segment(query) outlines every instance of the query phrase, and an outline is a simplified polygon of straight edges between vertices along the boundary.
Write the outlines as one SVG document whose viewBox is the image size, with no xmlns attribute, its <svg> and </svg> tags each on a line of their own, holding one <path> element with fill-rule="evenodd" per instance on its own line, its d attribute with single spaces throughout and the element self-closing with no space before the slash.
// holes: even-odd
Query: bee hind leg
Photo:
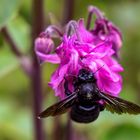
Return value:
<svg viewBox="0 0 140 140">
<path fill-rule="evenodd" d="M 105 107 L 105 105 L 104 104 L 100 104 L 99 107 L 100 107 L 100 111 L 104 111 Z"/>
</svg>

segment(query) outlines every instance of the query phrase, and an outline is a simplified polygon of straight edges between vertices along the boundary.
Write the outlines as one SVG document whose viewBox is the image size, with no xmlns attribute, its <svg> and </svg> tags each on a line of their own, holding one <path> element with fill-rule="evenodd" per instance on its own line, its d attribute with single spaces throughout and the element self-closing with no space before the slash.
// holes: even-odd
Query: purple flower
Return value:
<svg viewBox="0 0 140 140">
<path fill-rule="evenodd" d="M 112 43 L 112 47 L 115 52 L 114 55 L 115 56 L 118 58 L 119 49 L 121 48 L 122 44 L 122 36 L 120 31 L 113 23 L 103 16 L 103 13 L 98 9 L 96 7 L 90 6 L 89 8 L 89 12 L 91 13 L 95 13 L 96 17 L 95 24 L 94 28 L 91 31 L 91 32 L 94 38 L 94 43 L 96 44 L 107 39 L 109 39 Z"/>
<path fill-rule="evenodd" d="M 108 20 L 104 18 L 105 19 L 96 19 L 95 24 L 95 26 L 93 30 L 91 30 L 92 33 L 95 38 L 95 40 L 97 43 L 104 40 L 109 39 L 112 43 L 112 47 L 115 52 L 116 53 L 114 54 L 117 58 L 118 56 L 118 52 L 122 45 L 122 37 L 120 32 L 118 28 L 109 21 Z"/>
<path fill-rule="evenodd" d="M 69 78 L 69 86 L 72 92 L 73 88 L 73 75 L 76 76 L 81 68 L 88 68 L 95 73 L 95 76 L 97 80 L 97 84 L 100 90 L 106 93 L 113 94 L 111 95 L 118 96 L 119 93 L 121 89 L 122 81 L 121 77 L 119 74 L 123 69 L 118 63 L 118 62 L 111 57 L 114 53 L 113 49 L 112 48 L 111 42 L 107 41 L 104 41 L 104 42 L 97 45 L 96 46 L 89 43 L 83 43 L 79 42 L 73 37 L 70 38 L 65 36 L 62 43 L 56 50 L 56 52 L 60 59 L 60 64 L 58 68 L 53 74 L 51 78 L 51 80 L 49 84 L 53 89 L 55 91 L 55 95 L 60 97 L 63 98 L 65 97 L 64 88 L 64 84 L 65 78 Z M 100 68 L 101 68 L 97 73 L 96 71 Z"/>
<path fill-rule="evenodd" d="M 49 36 L 42 36 L 36 39 L 35 44 L 35 50 L 38 57 L 41 61 L 46 62 L 54 63 L 59 65 L 55 72 L 52 74 L 51 79 L 48 85 L 55 91 L 55 95 L 60 97 L 61 99 L 65 98 L 64 83 L 66 78 L 69 82 L 68 85 L 70 90 L 72 91 L 74 90 L 73 83 L 75 77 L 77 76 L 80 69 L 87 68 L 94 73 L 95 77 L 97 80 L 97 85 L 99 89 L 105 93 L 110 94 L 116 96 L 120 93 L 122 86 L 122 79 L 119 73 L 123 70 L 122 66 L 112 57 L 116 55 L 117 51 L 121 46 L 121 35 L 119 31 L 112 23 L 101 16 L 102 15 L 96 14 L 101 18 L 97 18 L 96 20 L 94 29 L 90 30 L 87 30 L 84 25 L 84 20 L 80 19 L 78 23 L 75 21 L 70 21 L 68 24 L 68 29 L 72 26 L 74 27 L 74 31 L 71 35 L 69 32 L 64 32 L 64 36 L 61 36 L 61 41 L 59 46 L 55 48 L 55 53 L 49 54 L 54 48 L 54 44 L 52 40 Z"/>
</svg>

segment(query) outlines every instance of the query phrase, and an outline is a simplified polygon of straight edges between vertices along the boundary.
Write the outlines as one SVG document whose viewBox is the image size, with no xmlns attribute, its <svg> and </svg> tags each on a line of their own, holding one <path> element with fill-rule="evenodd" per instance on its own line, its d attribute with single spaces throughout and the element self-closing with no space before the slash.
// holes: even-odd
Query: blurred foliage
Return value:
<svg viewBox="0 0 140 140">
<path fill-rule="evenodd" d="M 19 8 L 19 6 L 21 2 L 22 1 L 16 0 L 11 0 L 9 4 L 9 0 L 0 0 L 0 27 L 1 27 L 8 23 L 8 21 L 9 23 L 11 19 L 16 15 Z"/>
<path fill-rule="evenodd" d="M 21 68 L 19 67 L 19 63 L 13 55 L 10 50 L 7 43 L 0 34 L 0 133 L 0 140 L 33 140 L 32 114 L 32 104 L 30 86 L 30 82 L 27 76 L 23 73 Z M 75 0 L 74 19 L 85 18 L 86 22 L 87 12 L 87 6 L 91 4 L 97 6 L 105 12 L 106 16 L 116 24 L 121 29 L 123 36 L 123 46 L 121 54 L 122 56 L 121 62 L 125 70 L 122 74 L 124 80 L 123 88 L 122 92 L 120 96 L 131 101 L 136 102 L 140 105 L 140 36 L 140 20 L 139 16 L 140 10 L 140 0 L 120 0 L 116 1 L 106 0 Z M 140 138 L 140 120 L 139 116 L 123 115 L 121 116 L 104 111 L 101 114 L 97 121 L 86 125 L 73 123 L 74 126 L 79 133 L 81 132 L 89 137 L 90 140 L 132 140 L 130 139 L 139 140 Z M 28 0 L 21 1 L 19 0 L 0 0 L 0 28 L 6 24 L 12 36 L 18 45 L 24 52 L 28 52 L 30 49 L 30 27 L 32 26 L 31 21 L 32 17 L 31 12 L 32 3 Z M 46 26 L 50 23 L 48 12 L 53 13 L 53 14 L 59 22 L 63 19 L 64 11 L 63 9 L 65 0 L 46 0 L 44 6 L 45 10 Z M 50 88 L 47 87 L 47 82 L 49 81 L 50 75 L 56 66 L 49 64 L 45 64 L 47 65 L 42 65 L 43 69 L 43 79 L 44 103 L 43 108 L 55 102 L 56 98 L 53 94 Z M 44 120 L 45 127 L 48 132 L 49 140 L 51 140 L 54 125 L 53 118 L 48 119 Z M 63 115 L 61 118 L 63 126 L 65 125 L 67 115 Z"/>
</svg>

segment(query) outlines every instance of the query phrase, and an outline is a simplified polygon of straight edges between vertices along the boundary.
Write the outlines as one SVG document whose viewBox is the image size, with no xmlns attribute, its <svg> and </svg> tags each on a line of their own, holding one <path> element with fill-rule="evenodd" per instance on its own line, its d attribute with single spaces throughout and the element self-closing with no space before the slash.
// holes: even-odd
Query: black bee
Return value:
<svg viewBox="0 0 140 140">
<path fill-rule="evenodd" d="M 97 119 L 99 115 L 100 111 L 102 111 L 105 109 L 113 113 L 123 114 L 121 113 L 138 114 L 140 113 L 140 106 L 130 102 L 117 97 L 112 96 L 108 94 L 106 94 L 100 91 L 97 86 L 95 76 L 94 78 L 94 73 L 90 71 L 85 69 L 81 69 L 78 75 L 74 81 L 74 91 L 72 94 L 68 88 L 68 82 L 66 79 L 64 86 L 67 97 L 59 102 L 51 106 L 44 111 L 39 115 L 39 118 L 42 118 L 50 116 L 54 116 L 62 114 L 68 111 L 69 110 L 70 111 L 71 119 L 77 122 L 84 123 L 88 123 L 93 121 Z"/>
</svg>

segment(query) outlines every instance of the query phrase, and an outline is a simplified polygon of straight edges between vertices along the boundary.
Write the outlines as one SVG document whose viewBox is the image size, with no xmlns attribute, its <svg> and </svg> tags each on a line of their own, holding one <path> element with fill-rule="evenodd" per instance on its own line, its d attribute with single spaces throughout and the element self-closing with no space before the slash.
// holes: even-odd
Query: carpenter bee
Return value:
<svg viewBox="0 0 140 140">
<path fill-rule="evenodd" d="M 68 88 L 68 82 L 65 78 L 64 89 L 65 87 L 65 92 L 67 96 L 65 99 L 51 106 L 41 113 L 40 112 L 39 118 L 42 118 L 50 116 L 54 116 L 62 114 L 68 111 L 70 112 L 71 119 L 77 122 L 82 123 L 88 123 L 93 121 L 97 119 L 99 115 L 99 113 L 105 109 L 113 113 L 117 113 L 120 114 L 124 113 L 135 114 L 139 114 L 140 112 L 140 106 L 120 98 L 101 92 L 97 86 L 96 82 L 98 81 L 94 78 L 94 73 L 90 71 L 85 69 L 80 69 L 78 75 L 74 81 L 74 91 L 72 94 Z"/>
</svg>

